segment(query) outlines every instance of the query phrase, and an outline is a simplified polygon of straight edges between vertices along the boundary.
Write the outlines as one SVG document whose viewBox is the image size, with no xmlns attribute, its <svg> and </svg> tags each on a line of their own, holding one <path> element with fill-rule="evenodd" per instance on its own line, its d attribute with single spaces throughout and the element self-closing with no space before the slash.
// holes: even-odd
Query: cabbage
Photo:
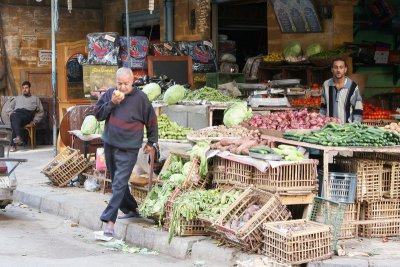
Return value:
<svg viewBox="0 0 400 267">
<path fill-rule="evenodd" d="M 180 101 L 184 99 L 186 90 L 183 86 L 177 84 L 172 86 L 167 89 L 164 95 L 163 101 L 169 105 L 171 105 L 175 104 Z"/>
<path fill-rule="evenodd" d="M 251 118 L 252 116 L 252 112 L 251 108 L 247 108 L 247 103 L 245 102 L 240 102 L 234 104 L 227 109 L 224 113 L 223 122 L 227 127 L 231 127 L 235 125 L 237 125 L 246 120 Z"/>
<path fill-rule="evenodd" d="M 302 51 L 300 43 L 296 41 L 292 41 L 288 43 L 283 52 L 285 58 L 292 57 L 297 57 L 301 55 L 302 53 Z"/>
<path fill-rule="evenodd" d="M 173 183 L 174 184 L 180 185 L 183 184 L 185 177 L 183 174 L 174 174 L 170 176 L 169 181 Z"/>
<path fill-rule="evenodd" d="M 182 174 L 186 177 L 187 177 L 192 167 L 192 163 L 193 162 L 189 161 L 185 163 L 182 168 Z"/>
<path fill-rule="evenodd" d="M 315 54 L 317 54 L 323 51 L 323 49 L 321 45 L 317 43 L 312 43 L 314 44 L 310 44 L 306 49 L 306 56 L 309 57 Z"/>
<path fill-rule="evenodd" d="M 149 101 L 153 101 L 157 99 L 161 93 L 161 87 L 156 83 L 150 83 L 146 85 L 145 85 L 142 90 L 148 97 L 149 99 Z"/>
<path fill-rule="evenodd" d="M 86 116 L 82 124 L 81 129 L 82 134 L 86 135 L 93 134 L 95 133 L 97 128 L 98 128 L 98 122 L 94 115 L 89 115 L 87 116 Z"/>
</svg>

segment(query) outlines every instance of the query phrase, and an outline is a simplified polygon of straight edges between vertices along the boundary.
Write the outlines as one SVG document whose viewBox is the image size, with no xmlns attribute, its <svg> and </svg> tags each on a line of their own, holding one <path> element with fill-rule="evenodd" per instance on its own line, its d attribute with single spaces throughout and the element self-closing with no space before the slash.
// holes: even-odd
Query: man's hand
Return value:
<svg viewBox="0 0 400 267">
<path fill-rule="evenodd" d="M 145 154 L 149 154 L 154 148 L 152 145 L 146 144 L 144 148 L 145 149 L 143 149 Z"/>
<path fill-rule="evenodd" d="M 117 90 L 115 90 L 112 95 L 112 97 L 111 101 L 115 104 L 117 104 L 121 103 L 125 96 L 125 94 Z"/>
</svg>

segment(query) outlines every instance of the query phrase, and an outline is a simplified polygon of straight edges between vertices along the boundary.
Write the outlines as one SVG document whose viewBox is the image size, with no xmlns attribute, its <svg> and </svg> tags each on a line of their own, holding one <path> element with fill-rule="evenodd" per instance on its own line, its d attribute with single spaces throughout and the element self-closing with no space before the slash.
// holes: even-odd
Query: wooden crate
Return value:
<svg viewBox="0 0 400 267">
<path fill-rule="evenodd" d="M 226 169 L 226 175 L 229 182 L 231 184 L 237 187 L 244 188 L 246 188 L 252 184 L 252 180 L 253 166 L 241 163 L 231 160 L 227 160 Z"/>
<path fill-rule="evenodd" d="M 227 160 L 223 158 L 216 156 L 213 160 L 210 174 L 211 174 L 212 179 L 212 183 L 219 186 L 220 185 L 229 184 L 229 179 L 228 181 L 226 170 L 227 166 Z"/>
<path fill-rule="evenodd" d="M 308 192 L 318 191 L 317 166 L 317 162 L 309 162 L 303 163 L 299 163 L 293 163 L 289 165 L 283 165 L 273 168 L 271 167 L 264 173 L 260 171 L 256 168 L 253 168 L 253 172 L 252 181 L 255 187 L 261 189 L 274 193 L 277 192 L 293 192 L 297 191 Z"/>
<path fill-rule="evenodd" d="M 399 221 L 387 222 L 375 222 L 372 219 L 370 224 L 364 224 L 360 225 L 360 236 L 367 238 L 377 238 L 382 237 L 399 236 L 400 234 L 400 223 Z"/>
<path fill-rule="evenodd" d="M 390 166 L 389 169 L 391 170 L 390 175 L 390 180 L 389 197 L 392 198 L 400 198 L 400 161 L 397 161 L 393 162 L 386 162 L 385 165 Z"/>
<path fill-rule="evenodd" d="M 347 204 L 346 207 L 344 215 L 340 234 L 339 239 L 345 239 L 354 238 L 358 236 L 358 225 L 353 222 L 355 222 L 359 220 L 360 208 L 360 204 L 358 203 L 356 204 Z"/>
<path fill-rule="evenodd" d="M 329 226 L 324 224 L 303 220 L 290 220 L 292 221 L 280 222 L 275 222 L 265 223 L 263 226 L 264 233 L 263 246 L 263 254 L 268 256 L 280 262 L 292 264 L 299 264 L 331 258 L 332 254 L 332 250 L 331 231 Z"/>
<path fill-rule="evenodd" d="M 362 219 L 364 220 L 368 220 L 391 219 L 395 219 L 400 218 L 400 199 L 392 199 L 388 200 L 385 200 L 373 202 L 363 202 L 362 205 Z"/>
<path fill-rule="evenodd" d="M 243 250 L 257 253 L 261 251 L 262 247 L 263 234 L 262 233 L 262 224 L 267 221 L 284 221 L 291 218 L 291 214 L 281 202 L 278 196 L 250 186 L 246 189 L 226 211 L 218 218 L 214 224 L 215 228 L 228 243 L 241 247 Z M 260 208 L 242 227 L 236 230 L 230 228 L 232 221 L 242 217 L 247 208 L 253 205 L 258 205 Z"/>
<path fill-rule="evenodd" d="M 376 126 L 378 127 L 382 127 L 389 124 L 393 122 L 398 122 L 395 120 L 385 119 L 375 120 L 369 119 L 365 119 L 367 120 L 363 120 L 361 123 L 372 127 Z"/>
<path fill-rule="evenodd" d="M 52 182 L 55 186 L 65 186 L 75 176 L 83 172 L 87 168 L 89 167 L 89 163 L 79 151 L 71 148 L 67 147 L 43 168 L 41 172 L 45 174 Z"/>
<path fill-rule="evenodd" d="M 181 227 L 180 232 L 176 234 L 179 236 L 201 236 L 208 235 L 208 230 L 204 224 L 202 220 L 198 219 L 190 220 L 190 221 L 183 218 L 180 219 Z M 173 205 L 176 198 L 186 191 L 181 187 L 177 187 L 168 199 L 164 209 L 165 211 L 165 215 L 163 227 L 164 231 L 169 231 L 170 224 L 173 216 Z"/>
</svg>

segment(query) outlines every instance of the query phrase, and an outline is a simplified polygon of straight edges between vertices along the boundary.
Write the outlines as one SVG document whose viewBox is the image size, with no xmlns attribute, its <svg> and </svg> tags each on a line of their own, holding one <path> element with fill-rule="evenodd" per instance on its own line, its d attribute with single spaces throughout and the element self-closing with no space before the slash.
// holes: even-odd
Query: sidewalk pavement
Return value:
<svg viewBox="0 0 400 267">
<path fill-rule="evenodd" d="M 22 164 L 15 171 L 18 182 L 18 186 L 14 193 L 14 201 L 23 203 L 32 208 L 68 219 L 84 227 L 97 231 L 102 229 L 102 224 L 99 217 L 111 195 L 97 192 L 89 192 L 82 188 L 68 187 L 54 187 L 46 176 L 41 173 L 42 168 L 54 158 L 53 147 L 38 147 L 34 150 L 20 150 L 10 154 L 10 157 L 28 159 L 28 162 Z M 207 266 L 233 266 L 237 260 L 242 260 L 259 256 L 240 252 L 236 249 L 218 246 L 216 242 L 208 237 L 174 237 L 168 245 L 168 233 L 159 229 L 151 220 L 143 219 L 127 219 L 121 220 L 117 219 L 115 228 L 116 237 L 134 245 L 151 249 L 167 255 L 181 259 L 191 259 L 195 261 L 205 261 Z M 400 266 L 400 238 L 389 238 L 389 242 L 384 243 L 379 239 L 355 239 L 338 242 L 344 244 L 346 253 L 352 256 L 333 257 L 332 259 L 308 264 L 308 266 L 334 267 L 349 266 L 365 267 L 372 266 Z"/>
</svg>

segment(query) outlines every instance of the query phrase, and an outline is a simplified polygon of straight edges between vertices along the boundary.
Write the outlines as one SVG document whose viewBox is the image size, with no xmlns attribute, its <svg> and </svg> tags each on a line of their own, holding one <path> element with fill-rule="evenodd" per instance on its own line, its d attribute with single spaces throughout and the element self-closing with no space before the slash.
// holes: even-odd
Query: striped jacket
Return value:
<svg viewBox="0 0 400 267">
<path fill-rule="evenodd" d="M 116 87 L 107 90 L 101 97 L 96 104 L 95 109 L 95 117 L 100 121 L 106 120 L 105 127 L 102 137 L 103 141 L 108 144 L 125 150 L 138 149 L 142 147 L 144 132 L 144 127 L 146 127 L 148 140 L 148 144 L 158 143 L 158 131 L 157 118 L 153 108 L 146 94 L 134 87 L 131 93 L 125 95 L 124 100 L 119 104 L 115 105 L 111 100 L 112 95 L 116 88 Z"/>
<path fill-rule="evenodd" d="M 362 120 L 363 107 L 362 106 L 362 99 L 359 90 L 358 85 L 353 81 L 350 78 L 346 77 L 344 87 L 337 91 L 334 82 L 332 78 L 324 82 L 322 91 L 320 113 L 328 116 L 337 118 L 341 120 L 346 123 L 351 122 L 361 122 Z"/>
</svg>

